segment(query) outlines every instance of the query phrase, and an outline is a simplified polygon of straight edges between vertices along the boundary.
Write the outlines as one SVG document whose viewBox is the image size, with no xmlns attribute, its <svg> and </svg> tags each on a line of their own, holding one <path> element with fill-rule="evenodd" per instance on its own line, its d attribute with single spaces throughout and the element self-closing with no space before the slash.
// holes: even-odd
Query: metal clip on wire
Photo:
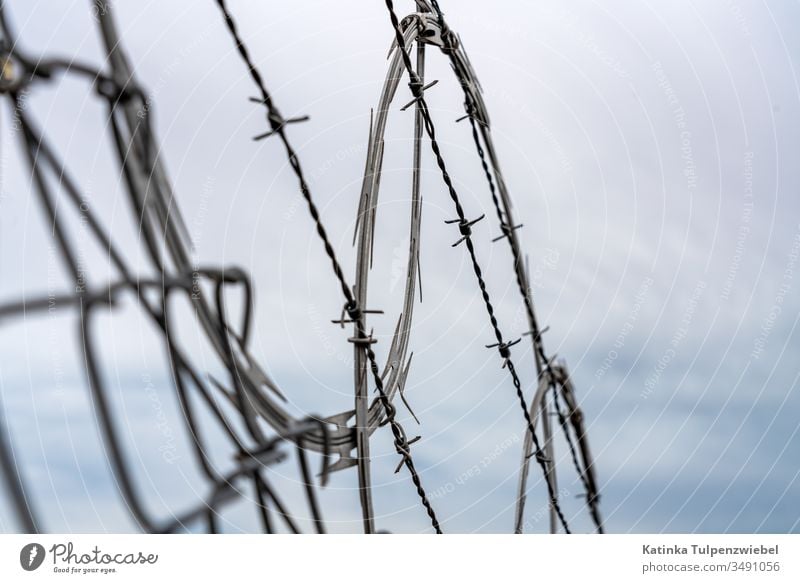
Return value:
<svg viewBox="0 0 800 583">
<path fill-rule="evenodd" d="M 379 341 L 373 337 L 374 330 L 371 330 L 369 335 L 365 336 L 356 336 L 348 338 L 348 342 L 359 345 L 367 346 L 368 345 L 375 344 Z"/>
<path fill-rule="evenodd" d="M 417 442 L 421 439 L 421 436 L 417 436 L 410 440 L 405 439 L 404 435 L 404 441 L 402 445 L 396 444 L 396 450 L 401 456 L 406 457 L 410 456 L 410 445 Z M 394 473 L 397 474 L 405 463 L 405 459 L 401 459 L 401 460 L 396 468 Z"/>
<path fill-rule="evenodd" d="M 456 219 L 443 221 L 447 224 L 458 224 L 459 231 L 462 237 L 451 246 L 455 247 L 472 235 L 471 227 L 485 217 L 485 213 L 475 220 L 469 221 L 466 219 Z"/>
<path fill-rule="evenodd" d="M 371 310 L 361 310 L 356 300 L 352 300 L 345 305 L 344 308 L 351 320 L 345 320 L 343 316 L 341 321 L 333 323 L 341 323 L 343 328 L 345 322 L 349 322 L 356 323 L 360 322 L 363 313 L 382 313 L 382 312 Z M 356 326 L 357 335 L 348 339 L 348 342 L 366 347 L 377 342 L 373 335 L 374 330 L 370 331 L 369 335 L 365 336 L 361 335 L 362 326 Z"/>
</svg>

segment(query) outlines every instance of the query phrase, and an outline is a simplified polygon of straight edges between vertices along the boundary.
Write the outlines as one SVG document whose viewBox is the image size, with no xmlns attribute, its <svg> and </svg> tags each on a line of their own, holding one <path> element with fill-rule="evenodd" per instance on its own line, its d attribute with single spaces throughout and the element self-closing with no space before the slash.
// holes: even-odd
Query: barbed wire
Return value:
<svg viewBox="0 0 800 583">
<path fill-rule="evenodd" d="M 354 325 L 356 334 L 349 341 L 363 348 L 367 356 L 375 387 L 393 435 L 395 448 L 409 472 L 417 493 L 436 533 L 441 534 L 440 524 L 425 491 L 411 455 L 410 444 L 403 428 L 396 418 L 396 410 L 385 392 L 375 354 L 371 347 L 376 341 L 372 336 L 367 334 L 362 311 L 345 278 L 340 263 L 330 242 L 302 170 L 299 160 L 284 131 L 286 124 L 300 119 L 287 120 L 283 118 L 273 102 L 259 71 L 251 59 L 247 48 L 238 32 L 236 23 L 228 9 L 225 0 L 216 0 L 238 51 L 261 95 L 261 102 L 267 110 L 267 117 L 272 131 L 257 138 L 277 135 L 283 144 L 290 164 L 299 183 L 301 193 L 307 204 L 308 210 L 340 286 L 345 300 L 344 310 Z"/>
<path fill-rule="evenodd" d="M 260 95 L 251 99 L 265 108 L 269 129 L 253 138 L 257 140 L 278 136 L 344 299 L 340 325 L 353 324 L 357 367 L 368 368 L 377 396 L 368 410 L 357 410 L 355 427 L 346 424 L 351 413 L 295 419 L 273 397 L 284 397 L 247 349 L 252 323 L 253 289 L 247 272 L 239 267 L 194 265 L 189 256 L 189 236 L 160 156 L 152 121 L 152 103 L 135 78 L 114 23 L 108 1 L 95 16 L 107 55 L 108 71 L 75 60 L 29 55 L 19 47 L 6 19 L 4 0 L 0 0 L 0 92 L 11 105 L 36 196 L 75 292 L 0 303 L 0 323 L 14 317 L 47 311 L 52 304 L 69 307 L 78 315 L 81 354 L 104 447 L 121 496 L 135 523 L 145 532 L 177 532 L 204 521 L 208 532 L 219 532 L 218 513 L 234 501 L 245 499 L 239 484 L 251 485 L 263 532 L 277 532 L 276 515 L 288 532 L 300 532 L 297 520 L 263 470 L 286 459 L 285 445 L 295 454 L 312 526 L 318 534 L 326 531 L 307 452 L 321 453 L 320 487 L 326 485 L 330 471 L 357 463 L 365 532 L 373 532 L 368 463 L 369 434 L 379 426 L 390 425 L 394 447 L 408 471 L 421 504 L 437 534 L 443 532 L 413 459 L 410 446 L 421 438 L 408 439 L 391 399 L 397 391 L 402 399 L 409 363 L 390 362 L 382 376 L 372 347 L 377 340 L 367 330 L 366 315 L 381 312 L 364 308 L 365 288 L 351 288 L 329 238 L 298 157 L 285 132 L 287 125 L 308 120 L 307 116 L 283 118 L 224 0 L 215 0 L 240 57 Z M 208 489 L 207 496 L 185 511 L 165 519 L 151 516 L 138 488 L 111 405 L 92 324 L 98 309 L 114 309 L 130 294 L 163 338 L 175 390 L 196 464 Z M 79 76 L 88 81 L 107 106 L 108 126 L 127 197 L 155 276 L 136 274 L 100 218 L 86 205 L 78 183 L 23 106 L 21 97 L 31 84 L 50 84 L 58 74 Z M 512 252 L 517 285 L 526 305 L 540 381 L 546 376 L 553 393 L 554 405 L 598 531 L 602 533 L 596 484 L 583 422 L 565 367 L 552 366 L 545 353 L 530 293 L 526 292 L 526 274 L 506 192 L 489 138 L 487 120 L 466 87 L 476 80 L 464 53 L 457 58 L 457 41 L 436 1 L 416 0 L 419 11 L 431 13 L 440 30 L 442 51 L 448 55 L 465 93 L 465 107 L 502 233 Z M 535 397 L 530 410 L 510 351 L 521 339 L 507 341 L 502 333 L 475 248 L 472 227 L 485 216 L 469 220 L 448 172 L 424 93 L 437 82 L 423 84 L 424 44 L 435 36 L 418 14 L 403 22 L 418 27 L 418 70 L 414 71 L 407 47 L 413 36 L 405 35 L 391 0 L 386 0 L 399 57 L 396 72 L 407 71 L 413 99 L 416 111 L 415 189 L 419 195 L 419 144 L 424 129 L 457 216 L 446 223 L 458 226 L 460 237 L 452 246 L 465 245 L 495 338 L 495 346 L 511 378 L 537 462 L 543 472 L 551 508 L 566 533 L 571 532 L 555 489 L 555 462 L 544 454 L 535 430 Z M 118 278 L 101 285 L 88 282 L 47 177 L 57 178 L 64 196 L 108 256 Z M 224 382 L 198 370 L 178 341 L 171 298 L 178 295 L 188 298 L 201 329 L 221 361 L 228 378 Z M 0 422 L 0 464 L 21 529 L 36 533 L 44 528 L 24 480 L 11 443 L 10 429 Z M 233 453 L 234 468 L 220 473 L 208 448 L 208 417 L 219 427 Z M 238 330 L 226 314 L 226 291 L 231 285 L 243 288 L 245 298 Z M 397 353 L 393 342 L 390 358 L 404 355 L 407 337 Z M 400 320 L 394 337 L 408 334 Z M 418 268 L 419 248 L 412 245 L 413 261 Z M 355 448 L 360 454 L 354 462 L 348 453 Z M 341 456 L 336 465 L 329 462 L 334 452 Z M 264 421 L 277 435 L 267 436 Z M 559 396 L 566 402 L 566 416 L 560 405 Z M 547 450 L 553 445 L 546 429 Z M 385 382 L 389 368 L 397 369 Z M 568 419 L 578 442 L 573 441 Z M 220 404 L 213 393 L 224 396 Z"/>
<path fill-rule="evenodd" d="M 542 336 L 533 306 L 532 290 L 525 280 L 522 256 L 519 243 L 515 233 L 523 224 L 515 225 L 508 219 L 509 212 L 502 209 L 493 177 L 484 150 L 478 130 L 478 124 L 485 123 L 477 118 L 477 111 L 466 84 L 462 82 L 465 98 L 465 118 L 469 120 L 473 140 L 491 195 L 492 200 L 500 226 L 501 235 L 495 238 L 493 243 L 505 238 L 512 253 L 513 264 L 518 290 L 523 302 L 531 329 L 527 334 L 531 336 L 539 375 L 545 375 L 552 390 L 554 407 L 561 428 L 569 449 L 573 465 L 585 489 L 587 502 L 598 532 L 602 533 L 603 529 L 598 506 L 599 496 L 595 489 L 594 482 L 586 476 L 592 470 L 581 467 L 572 436 L 560 404 L 561 396 L 551 362 L 545 351 Z M 460 71 L 454 62 L 453 70 Z M 452 56 L 452 49 L 446 52 Z"/>
<path fill-rule="evenodd" d="M 194 367 L 178 345 L 171 321 L 170 296 L 182 292 L 211 325 L 208 330 L 211 342 L 229 344 L 235 333 L 228 325 L 223 309 L 222 288 L 235 282 L 250 289 L 249 280 L 243 270 L 219 268 L 169 270 L 158 251 L 157 232 L 148 218 L 149 211 L 162 212 L 168 207 L 158 176 L 157 150 L 149 119 L 149 103 L 129 72 L 122 69 L 124 61 L 107 3 L 99 20 L 110 54 L 110 75 L 86 64 L 55 58 L 30 58 L 19 46 L 6 18 L 4 2 L 0 2 L 0 56 L 3 65 L 0 92 L 9 100 L 38 199 L 75 292 L 0 304 L 0 320 L 31 315 L 65 305 L 77 311 L 82 358 L 105 450 L 119 491 L 136 525 L 146 532 L 176 532 L 205 519 L 208 532 L 219 532 L 216 515 L 233 501 L 245 499 L 239 483 L 249 481 L 254 487 L 264 532 L 275 532 L 270 514 L 276 511 L 290 531 L 299 532 L 295 519 L 262 471 L 286 458 L 281 444 L 295 443 L 307 499 L 316 532 L 325 532 L 303 445 L 311 432 L 322 434 L 323 450 L 322 484 L 327 480 L 330 442 L 326 425 L 313 417 L 293 424 L 292 429 L 270 439 L 253 423 L 243 435 L 209 392 L 202 375 Z M 115 308 L 124 293 L 132 293 L 143 311 L 157 325 L 165 341 L 174 386 L 184 418 L 191 445 L 210 494 L 188 510 L 165 520 L 152 517 L 139 493 L 131 464 L 126 456 L 97 355 L 92 320 L 99 307 Z M 69 171 L 24 108 L 21 95 L 31 84 L 51 82 L 57 73 L 86 77 L 108 104 L 108 115 L 114 142 L 136 219 L 158 276 L 150 280 L 135 274 L 103 224 L 89 207 Z M 57 178 L 63 192 L 122 279 L 104 286 L 90 283 L 81 271 L 76 251 L 65 229 L 63 213 L 56 213 L 57 200 L 51 191 L 46 172 Z M 21 531 L 42 532 L 46 526 L 31 499 L 14 452 L 10 431 L 0 425 L 0 463 Z M 213 419 L 218 422 L 235 453 L 235 468 L 222 475 L 213 463 L 187 386 L 192 385 Z M 195 288 L 199 276 L 216 284 L 217 314 L 211 313 L 201 291 Z M 121 110 L 135 100 L 138 114 L 121 121 Z M 180 218 L 174 210 L 171 222 L 168 214 L 164 237 L 168 239 Z M 251 308 L 245 308 L 245 327 L 239 340 L 246 343 Z M 224 364 L 236 379 L 238 364 L 229 357 Z M 160 303 L 144 292 L 152 288 L 161 292 Z M 182 254 L 176 240 L 171 242 L 177 255 Z M 128 132 L 122 125 L 134 121 Z M 156 208 L 146 207 L 146 200 Z"/>
<path fill-rule="evenodd" d="M 450 177 L 435 134 L 435 127 L 424 96 L 424 90 L 432 85 L 424 85 L 413 68 L 407 49 L 406 44 L 392 0 L 385 0 L 398 47 L 406 70 L 409 76 L 409 87 L 423 117 L 425 130 L 429 138 L 431 148 L 453 204 L 458 218 L 447 222 L 458 226 L 461 237 L 453 246 L 464 242 L 468 252 L 485 307 L 497 342 L 486 347 L 496 347 L 512 379 L 528 430 L 533 440 L 536 461 L 540 466 L 545 477 L 550 501 L 565 531 L 570 532 L 569 526 L 558 501 L 556 492 L 548 476 L 547 462 L 535 431 L 518 375 L 512 361 L 510 350 L 519 340 L 506 342 L 500 329 L 472 239 L 472 226 L 482 219 L 483 215 L 476 219 L 468 220 L 459 196 Z M 444 22 L 443 16 L 434 0 L 433 4 L 437 12 L 443 39 L 450 34 Z M 445 51 L 452 50 L 452 45 L 446 44 Z"/>
</svg>

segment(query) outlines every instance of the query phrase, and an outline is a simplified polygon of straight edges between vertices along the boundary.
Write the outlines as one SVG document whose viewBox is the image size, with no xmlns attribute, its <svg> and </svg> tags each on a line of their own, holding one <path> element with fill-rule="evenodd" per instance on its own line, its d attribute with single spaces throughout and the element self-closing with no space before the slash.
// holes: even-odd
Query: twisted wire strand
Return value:
<svg viewBox="0 0 800 583">
<path fill-rule="evenodd" d="M 384 0 L 386 5 L 404 66 L 410 78 L 409 86 L 423 116 L 425 130 L 428 135 L 432 151 L 457 214 L 462 239 L 466 245 L 481 294 L 497 343 L 498 349 L 510 373 L 525 420 L 533 441 L 536 459 L 545 477 L 550 502 L 566 533 L 571 532 L 565 516 L 559 504 L 555 490 L 547 475 L 546 460 L 534 427 L 521 386 L 521 382 L 511 359 L 508 345 L 504 341 L 486 285 L 472 239 L 470 227 L 472 223 L 467 220 L 463 206 L 449 174 L 435 134 L 435 127 L 423 93 L 423 85 L 413 68 L 400 25 L 392 0 Z M 442 14 L 434 0 L 434 6 L 437 10 L 440 21 L 443 24 Z M 444 26 L 441 33 L 443 37 L 447 35 L 447 30 Z"/>
<path fill-rule="evenodd" d="M 402 427 L 396 419 L 396 410 L 386 394 L 381 377 L 375 354 L 370 345 L 372 338 L 367 334 L 363 314 L 346 280 L 342 269 L 323 224 L 317 207 L 313 199 L 298 158 L 284 131 L 287 120 L 283 118 L 275 105 L 259 71 L 252 59 L 225 0 L 215 0 L 221 11 L 226 25 L 238 51 L 261 95 L 262 101 L 267 110 L 272 133 L 278 136 L 284 146 L 287 157 L 299 184 L 301 193 L 306 202 L 309 213 L 313 221 L 319 238 L 322 242 L 346 302 L 345 309 L 355 325 L 356 343 L 362 346 L 366 353 L 378 396 L 384 410 L 393 435 L 395 448 L 409 472 L 418 496 L 437 534 L 442 532 L 435 512 L 425 491 L 411 455 L 410 444 Z"/>
<path fill-rule="evenodd" d="M 30 59 L 21 53 L 6 19 L 5 2 L 0 1 L 0 58 L 6 63 L 13 58 L 15 78 L 8 79 L 4 68 L 0 90 L 9 101 L 19 125 L 21 145 L 27 159 L 34 190 L 69 277 L 77 285 L 75 293 L 14 301 L 0 305 L 0 319 L 50 310 L 52 306 L 65 306 L 78 311 L 81 346 L 102 442 L 123 500 L 138 526 L 147 532 L 174 532 L 205 518 L 210 532 L 218 532 L 216 513 L 228 504 L 244 497 L 234 483 L 244 479 L 253 480 L 266 532 L 272 532 L 267 506 L 273 504 L 292 532 L 299 532 L 291 515 L 262 474 L 263 468 L 286 457 L 278 448 L 285 440 L 301 442 L 310 431 L 317 430 L 318 421 L 302 422 L 291 432 L 268 440 L 251 433 L 255 446 L 249 446 L 208 392 L 204 381 L 177 344 L 170 324 L 168 298 L 174 291 L 181 291 L 193 300 L 194 274 L 168 275 L 155 250 L 156 233 L 144 219 L 145 211 L 133 182 L 152 170 L 154 141 L 144 107 L 145 119 L 127 136 L 117 118 L 120 108 L 135 96 L 147 105 L 143 94 L 128 77 L 116 70 L 116 63 L 110 59 L 112 74 L 107 75 L 91 66 L 62 59 Z M 122 292 L 134 292 L 140 308 L 154 321 L 164 338 L 174 385 L 192 447 L 211 494 L 193 508 L 166 521 L 154 519 L 146 509 L 135 484 L 133 469 L 126 456 L 102 376 L 90 321 L 99 306 L 114 307 Z M 110 125 L 122 172 L 128 181 L 128 193 L 158 277 L 148 280 L 134 273 L 92 209 L 86 205 L 78 187 L 42 132 L 37 129 L 22 105 L 19 96 L 30 84 L 49 80 L 56 71 L 90 79 L 99 94 L 108 100 Z M 84 285 L 78 285 L 80 276 L 75 246 L 67 235 L 61 214 L 55 212 L 56 199 L 48 183 L 47 172 L 57 179 L 68 202 L 74 206 L 83 222 L 121 276 L 121 280 L 102 287 L 84 280 Z M 189 397 L 187 384 L 192 384 L 236 453 L 237 462 L 229 474 L 221 475 L 213 466 Z M 0 427 L 0 468 L 10 484 L 20 526 L 26 533 L 44 530 L 25 491 L 17 461 L 6 446 L 6 427 Z M 219 292 L 222 281 L 249 284 L 246 275 L 238 271 L 202 270 L 202 275 L 217 282 Z M 324 529 L 316 504 L 314 489 L 305 459 L 300 459 L 312 515 L 317 529 Z M 219 309 L 217 335 L 236 334 L 228 328 L 223 311 Z M 148 288 L 162 291 L 160 305 L 143 292 Z M 241 343 L 246 340 L 251 310 L 245 309 L 245 322 Z M 227 369 L 235 368 L 235 363 L 225 362 Z M 323 432 L 325 443 L 327 464 L 327 433 Z M 118 83 L 117 77 L 125 77 L 125 84 Z"/>
<path fill-rule="evenodd" d="M 520 294 L 522 298 L 531 327 L 532 342 L 537 355 L 537 366 L 540 371 L 540 377 L 545 374 L 553 394 L 554 405 L 559 423 L 568 445 L 573 465 L 584 487 L 591 515 L 598 532 L 603 533 L 603 527 L 598 508 L 599 496 L 594 480 L 589 478 L 590 468 L 581 466 L 569 426 L 561 407 L 562 395 L 558 388 L 568 390 L 563 384 L 558 383 L 550 359 L 547 355 L 533 306 L 532 292 L 523 278 L 522 255 L 518 241 L 513 232 L 517 227 L 509 223 L 509 218 L 504 215 L 489 165 L 488 165 L 475 117 L 476 107 L 467 85 L 456 62 L 454 47 L 452 47 L 452 35 L 443 34 L 444 52 L 449 56 L 453 69 L 461 78 L 461 86 L 464 94 L 466 117 L 469 121 L 473 140 L 490 192 L 493 205 L 499 222 L 502 235 L 496 239 L 505 238 L 511 251 L 516 282 Z M 437 0 L 432 0 L 432 6 L 436 11 L 441 30 L 446 30 L 443 14 Z M 584 466 L 588 465 L 588 460 L 584 460 Z"/>
<path fill-rule="evenodd" d="M 89 286 L 78 294 L 61 297 L 58 301 L 81 311 L 81 334 L 89 383 L 99 405 L 96 409 L 108 454 L 128 508 L 144 531 L 172 532 L 204 517 L 211 532 L 218 532 L 217 510 L 242 495 L 232 482 L 242 479 L 252 480 L 265 532 L 274 532 L 270 505 L 291 532 L 300 532 L 295 521 L 261 471 L 263 467 L 280 459 L 275 448 L 285 440 L 294 441 L 315 529 L 325 532 L 302 443 L 307 433 L 317 428 L 313 423 L 300 426 L 293 434 L 267 440 L 248 416 L 247 395 L 233 352 L 231 334 L 244 348 L 250 324 L 250 288 L 246 275 L 227 278 L 210 269 L 201 274 L 216 284 L 216 310 L 213 334 L 222 340 L 224 366 L 230 372 L 233 392 L 227 394 L 242 415 L 248 435 L 240 436 L 208 391 L 205 383 L 176 343 L 170 325 L 167 299 L 172 291 L 190 292 L 194 275 L 168 276 L 159 252 L 158 229 L 144 219 L 156 148 L 147 113 L 151 105 L 129 75 L 120 70 L 114 59 L 109 59 L 112 74 L 105 74 L 87 65 L 59 59 L 28 59 L 18 51 L 5 21 L 4 2 L 0 0 L 1 56 L 14 55 L 23 65 L 26 77 L 6 92 L 21 113 L 17 95 L 29 83 L 47 79 L 57 71 L 89 77 L 100 95 L 108 99 L 110 124 L 133 208 L 152 262 L 162 279 L 148 282 L 135 276 L 92 211 L 80 207 L 81 197 L 45 140 L 27 120 L 22 122 L 22 137 L 39 197 L 63 260 L 73 279 L 79 277 L 74 249 L 54 211 L 53 200 L 42 172 L 43 164 L 57 175 L 66 192 L 122 276 L 122 280 L 105 288 Z M 150 518 L 138 496 L 117 435 L 114 419 L 105 401 L 104 381 L 100 376 L 88 323 L 96 306 L 113 305 L 120 292 L 130 289 L 164 335 L 175 388 L 195 453 L 212 493 L 199 506 L 164 524 Z M 395 448 L 410 473 L 416 492 L 437 534 L 442 531 L 414 465 L 409 442 L 384 387 L 363 312 L 347 282 L 310 191 L 297 156 L 284 131 L 285 125 L 301 119 L 283 119 L 248 52 L 224 0 L 216 0 L 240 55 L 259 90 L 271 130 L 281 141 L 345 299 L 345 308 L 355 328 L 354 344 L 366 353 L 379 401 L 392 431 Z M 504 364 L 509 370 L 535 449 L 535 456 L 545 475 L 550 501 L 566 532 L 570 531 L 547 474 L 545 455 L 541 449 L 509 349 L 513 343 L 504 342 L 471 236 L 471 225 L 448 173 L 435 133 L 435 127 L 423 94 L 424 88 L 411 63 L 391 0 L 386 0 L 405 69 L 439 168 L 458 215 L 457 219 Z M 223 426 L 239 460 L 232 472 L 221 476 L 212 465 L 188 393 L 191 384 L 219 423 Z M 246 285 L 248 297 L 240 336 L 230 329 L 223 307 L 223 286 L 231 281 Z M 143 123 L 125 131 L 117 116 L 131 98 L 143 102 Z M 14 472 L 5 447 L 5 430 L 0 426 L 0 468 L 24 499 L 22 476 Z M 46 308 L 51 298 L 0 305 L 0 317 Z M 505 224 L 473 118 L 473 134 L 501 224 Z M 27 499 L 17 504 L 21 522 L 29 530 L 40 528 Z M 551 375 L 559 421 L 565 431 L 576 468 L 579 463 Z M 553 371 L 546 357 L 534 316 L 534 344 L 549 374 Z M 142 293 L 144 288 L 157 286 L 165 290 L 159 306 Z M 442 28 L 444 44 L 452 50 L 452 42 L 436 0 L 432 1 Z M 517 281 L 531 315 L 533 307 L 517 269 Z M 584 473 L 579 472 L 594 510 L 597 494 L 591 492 Z M 509 236 L 516 266 L 521 261 L 518 243 Z M 577 434 L 571 401 L 566 402 Z M 248 437 L 256 443 L 255 448 L 244 444 Z"/>
<path fill-rule="evenodd" d="M 562 399 L 550 359 L 546 354 L 532 303 L 531 294 L 524 281 L 518 268 L 522 263 L 521 253 L 516 238 L 512 236 L 511 230 L 513 226 L 507 223 L 501 208 L 494 181 L 482 146 L 475 119 L 472 114 L 474 110 L 469 94 L 465 91 L 467 112 L 473 139 L 489 188 L 496 213 L 504 238 L 506 238 L 513 257 L 515 279 L 529 319 L 532 325 L 533 344 L 539 357 L 538 361 L 544 369 L 541 374 L 546 375 L 553 394 L 553 400 L 558 420 L 568 446 L 574 468 L 586 491 L 586 496 L 596 528 L 602 533 L 602 524 L 597 506 L 599 496 L 586 475 L 588 469 L 582 468 L 571 433 L 561 406 Z"/>
<path fill-rule="evenodd" d="M 512 255 L 516 283 L 532 328 L 531 333 L 534 348 L 537 354 L 537 364 L 540 369 L 540 375 L 545 374 L 553 394 L 553 400 L 560 426 L 567 442 L 573 465 L 585 489 L 587 499 L 595 525 L 600 533 L 603 529 L 597 506 L 599 496 L 593 481 L 587 478 L 588 468 L 582 468 L 573 439 L 561 407 L 562 397 L 557 387 L 556 376 L 552 368 L 551 361 L 546 354 L 542 337 L 533 306 L 532 293 L 523 278 L 522 255 L 518 241 L 513 232 L 516 227 L 508 222 L 508 218 L 504 215 L 490 167 L 487 161 L 475 117 L 476 107 L 463 77 L 461 85 L 464 94 L 466 117 L 469 121 L 473 140 L 490 192 L 492 201 L 502 234 L 499 238 L 506 238 Z M 449 57 L 454 70 L 458 75 L 460 70 L 455 61 L 455 52 L 452 46 L 452 35 L 443 34 L 444 51 Z M 432 0 L 432 5 L 436 11 L 441 30 L 446 30 L 443 14 L 437 0 Z"/>
</svg>

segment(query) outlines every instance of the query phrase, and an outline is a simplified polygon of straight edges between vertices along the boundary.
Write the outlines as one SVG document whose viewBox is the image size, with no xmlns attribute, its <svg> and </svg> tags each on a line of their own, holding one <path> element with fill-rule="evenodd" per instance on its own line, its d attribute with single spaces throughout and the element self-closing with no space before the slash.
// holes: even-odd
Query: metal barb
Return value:
<svg viewBox="0 0 800 583">
<path fill-rule="evenodd" d="M 542 329 L 537 331 L 530 330 L 532 331 L 523 332 L 522 336 L 533 336 L 534 342 L 539 342 L 541 339 L 543 334 L 547 332 L 550 328 L 549 324 Z"/>
<path fill-rule="evenodd" d="M 450 246 L 455 247 L 472 236 L 472 226 L 481 220 L 485 218 L 485 214 L 483 214 L 479 217 L 471 221 L 464 218 L 445 220 L 445 224 L 457 224 L 462 237 Z"/>
<path fill-rule="evenodd" d="M 366 309 L 362 310 L 356 307 L 349 311 L 347 305 L 345 305 L 342 310 L 341 317 L 337 320 L 331 320 L 332 323 L 337 324 L 344 328 L 345 324 L 354 323 L 358 322 L 360 319 L 362 314 L 384 314 L 384 310 L 370 310 Z M 345 315 L 346 314 L 351 317 L 346 318 Z"/>
<path fill-rule="evenodd" d="M 492 242 L 497 242 L 505 238 L 510 236 L 510 233 L 523 227 L 524 225 L 520 224 L 513 226 L 509 226 L 505 223 L 501 223 L 501 230 L 503 234 L 499 236 L 492 239 Z"/>
<path fill-rule="evenodd" d="M 434 80 L 429 83 L 425 85 L 420 85 L 419 89 L 415 90 L 412 86 L 412 92 L 416 95 L 415 98 L 402 107 L 401 106 L 400 111 L 406 111 L 410 107 L 415 104 L 419 102 L 422 97 L 422 92 L 432 87 L 438 83 L 438 80 Z"/>
<path fill-rule="evenodd" d="M 412 439 L 405 442 L 405 448 L 398 447 L 398 451 L 401 455 L 406 454 L 410 454 L 410 450 L 409 446 L 412 444 L 417 442 L 421 440 L 421 436 L 417 436 Z M 402 459 L 394 471 L 395 474 L 399 473 L 399 472 L 403 465 Z"/>
<path fill-rule="evenodd" d="M 497 347 L 499 351 L 500 356 L 504 359 L 503 368 L 505 368 L 507 362 L 511 355 L 510 348 L 515 345 L 521 342 L 521 337 L 517 339 L 512 341 L 504 342 L 499 342 L 487 345 L 486 344 L 486 348 L 493 348 Z"/>
<path fill-rule="evenodd" d="M 271 112 L 268 115 L 268 120 L 270 121 L 272 129 L 264 133 L 257 135 L 252 138 L 255 141 L 260 141 L 282 131 L 286 125 L 308 121 L 311 118 L 307 115 L 301 116 L 286 119 L 277 117 Z"/>
</svg>

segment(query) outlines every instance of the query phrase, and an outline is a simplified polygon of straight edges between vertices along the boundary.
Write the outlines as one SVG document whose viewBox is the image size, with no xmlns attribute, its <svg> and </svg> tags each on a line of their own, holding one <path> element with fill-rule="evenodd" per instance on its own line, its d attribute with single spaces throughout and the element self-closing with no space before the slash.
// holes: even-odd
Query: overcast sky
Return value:
<svg viewBox="0 0 800 583">
<path fill-rule="evenodd" d="M 532 269 L 535 300 L 548 351 L 567 360 L 587 422 L 602 492 L 601 509 L 610 532 L 799 532 L 800 526 L 798 407 L 800 180 L 799 4 L 787 2 L 487 2 L 442 0 L 448 22 L 460 34 L 483 87 L 497 147 Z M 151 97 L 161 151 L 202 264 L 242 265 L 253 274 L 257 295 L 252 350 L 288 397 L 294 414 L 331 414 L 352 408 L 352 349 L 346 333 L 327 323 L 341 310 L 341 297 L 278 141 L 252 142 L 266 128 L 262 110 L 246 100 L 256 92 L 232 45 L 214 1 L 199 2 L 115 2 L 117 21 L 139 79 Z M 463 246 L 451 249 L 453 208 L 426 146 L 423 172 L 422 303 L 415 308 L 414 357 L 406 392 L 422 426 L 400 409 L 408 434 L 424 436 L 412 451 L 446 532 L 511 532 L 523 426 L 511 380 L 488 345 L 493 338 Z M 335 247 L 353 281 L 355 249 L 351 245 L 371 112 L 383 84 L 392 30 L 383 2 L 232 2 L 232 10 L 277 103 L 286 116 L 309 114 L 312 120 L 289 128 Z M 0 391 L 5 419 L 47 531 L 128 531 L 134 528 L 108 471 L 77 349 L 76 316 L 64 314 L 3 323 L 0 333 Z M 117 410 L 133 437 L 128 444 L 151 509 L 165 516 L 205 493 L 199 485 L 158 336 L 131 302 L 99 322 L 105 370 Z M 50 134 L 95 208 L 134 261 L 142 252 L 110 147 L 105 106 L 84 80 L 56 78 L 31 89 L 25 109 Z M 70 288 L 29 185 L 7 103 L 1 115 L 0 301 Z M 372 320 L 383 358 L 401 306 L 407 241 L 413 112 L 399 112 L 409 93 L 402 83 L 389 120 L 369 306 L 387 311 Z M 102 51 L 89 1 L 7 1 L 10 17 L 28 53 L 74 56 L 102 65 Z M 441 80 L 427 95 L 447 161 L 470 217 L 491 211 L 491 201 L 467 126 L 455 123 L 463 100 L 444 56 L 429 50 L 427 78 Z M 397 458 L 385 427 L 375 437 L 374 492 L 378 527 L 397 532 L 425 532 L 429 527 L 406 473 L 392 474 Z M 476 225 L 476 247 L 506 336 L 524 333 L 508 248 L 489 241 L 498 234 L 493 220 Z M 359 531 L 360 519 L 354 469 L 336 475 L 323 497 L 323 513 L 335 532 Z M 556 444 L 565 509 L 578 531 L 590 528 L 563 442 Z M 546 493 L 536 471 L 528 498 L 528 532 L 546 532 Z M 91 262 L 90 283 L 105 282 L 102 256 L 71 217 L 74 236 Z M 290 462 L 270 470 L 300 514 L 305 511 Z M 223 517 L 229 532 L 256 528 L 254 513 L 238 506 Z M 531 354 L 522 342 L 514 353 L 529 396 L 535 381 Z M 208 350 L 188 321 L 180 333 L 201 361 Z M 0 503 L 0 532 L 16 530 L 9 508 Z"/>
</svg>

